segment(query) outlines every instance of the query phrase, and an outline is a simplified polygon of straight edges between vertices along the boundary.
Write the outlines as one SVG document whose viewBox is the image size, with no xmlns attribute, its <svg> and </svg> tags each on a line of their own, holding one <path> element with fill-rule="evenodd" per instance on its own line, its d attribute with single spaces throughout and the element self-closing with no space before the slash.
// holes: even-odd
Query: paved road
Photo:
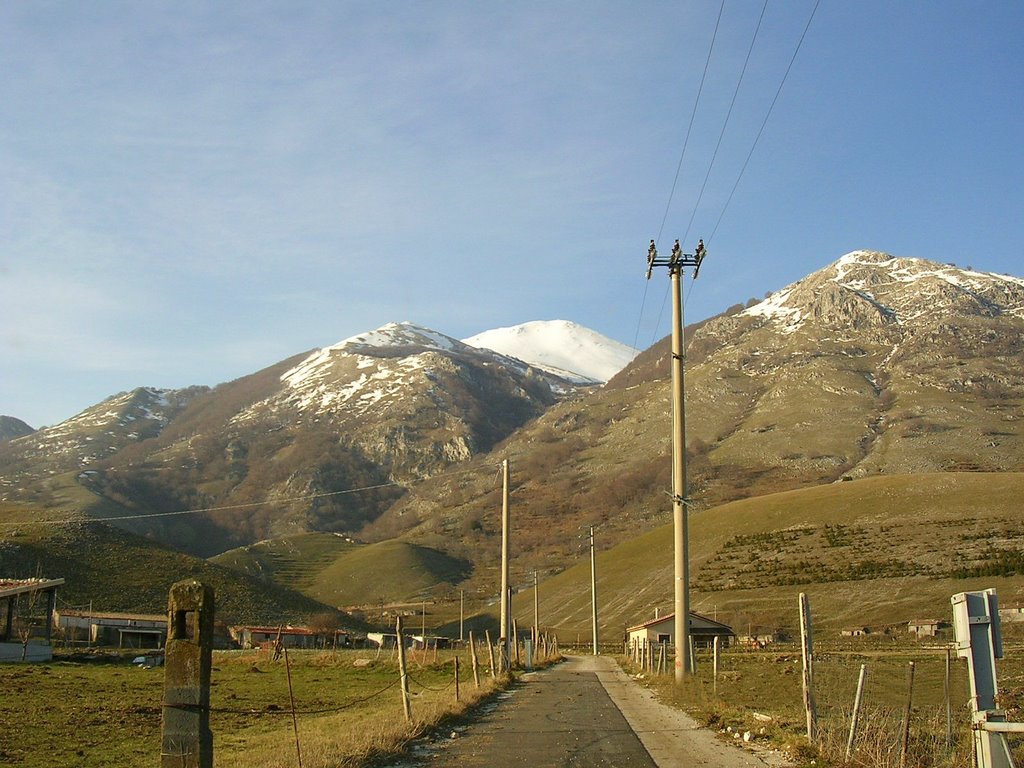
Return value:
<svg viewBox="0 0 1024 768">
<path fill-rule="evenodd" d="M 672 766 L 716 766 L 720 768 L 745 768 L 749 766 L 784 765 L 783 761 L 769 761 L 722 742 L 681 712 L 658 703 L 650 692 L 633 682 L 610 657 L 573 657 L 555 667 L 522 676 L 523 681 L 490 705 L 457 738 L 436 743 L 402 766 L 458 766 L 462 768 L 511 768 L 525 765 L 537 768 L 665 768 Z"/>
</svg>

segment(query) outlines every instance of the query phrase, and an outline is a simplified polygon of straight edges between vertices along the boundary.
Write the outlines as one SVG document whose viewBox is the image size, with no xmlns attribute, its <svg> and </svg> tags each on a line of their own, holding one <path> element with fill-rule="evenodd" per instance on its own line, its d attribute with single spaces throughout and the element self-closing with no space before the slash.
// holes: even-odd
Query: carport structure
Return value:
<svg viewBox="0 0 1024 768">
<path fill-rule="evenodd" d="M 56 589 L 64 584 L 64 579 L 0 579 L 0 603 L 3 607 L 4 616 L 0 626 L 0 661 L 50 661 L 52 657 L 51 643 Z"/>
</svg>

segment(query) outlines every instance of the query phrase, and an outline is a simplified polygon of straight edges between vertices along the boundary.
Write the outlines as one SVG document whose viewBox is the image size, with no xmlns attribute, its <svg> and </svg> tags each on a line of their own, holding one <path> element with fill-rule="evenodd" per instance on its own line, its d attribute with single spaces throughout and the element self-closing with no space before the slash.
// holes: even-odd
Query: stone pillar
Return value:
<svg viewBox="0 0 1024 768">
<path fill-rule="evenodd" d="M 214 617 L 214 593 L 212 587 L 191 578 L 172 585 L 169 593 L 168 612 L 168 633 L 165 655 L 165 681 L 162 725 L 161 768 L 213 768 L 213 740 L 209 725 L 210 681 L 211 676 Z"/>
</svg>

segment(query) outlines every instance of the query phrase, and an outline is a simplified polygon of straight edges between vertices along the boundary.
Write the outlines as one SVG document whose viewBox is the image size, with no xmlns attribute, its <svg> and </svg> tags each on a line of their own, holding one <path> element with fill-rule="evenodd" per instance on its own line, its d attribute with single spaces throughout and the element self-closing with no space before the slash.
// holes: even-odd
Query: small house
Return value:
<svg viewBox="0 0 1024 768">
<path fill-rule="evenodd" d="M 871 633 L 870 628 L 865 626 L 858 626 L 854 627 L 851 627 L 841 630 L 841 636 L 846 637 L 856 637 L 865 636 Z"/>
<path fill-rule="evenodd" d="M 938 635 L 940 630 L 948 628 L 951 626 L 949 622 L 935 619 L 925 619 L 923 620 L 913 620 L 908 623 L 908 632 L 919 638 L 928 637 L 934 637 Z"/>
<path fill-rule="evenodd" d="M 630 645 L 658 645 L 665 643 L 674 647 L 675 641 L 674 613 L 651 620 L 627 629 L 627 640 Z M 689 620 L 689 632 L 695 647 L 710 647 L 716 637 L 721 638 L 722 645 L 728 645 L 730 638 L 734 638 L 735 634 L 729 626 L 708 617 L 690 611 Z"/>
<path fill-rule="evenodd" d="M 309 649 L 333 645 L 342 646 L 349 644 L 349 633 L 344 630 L 336 630 L 320 631 L 305 627 L 281 626 L 233 626 L 229 628 L 232 639 L 243 649 L 260 648 L 269 648 L 274 646 L 280 637 L 281 645 L 286 648 Z"/>
</svg>

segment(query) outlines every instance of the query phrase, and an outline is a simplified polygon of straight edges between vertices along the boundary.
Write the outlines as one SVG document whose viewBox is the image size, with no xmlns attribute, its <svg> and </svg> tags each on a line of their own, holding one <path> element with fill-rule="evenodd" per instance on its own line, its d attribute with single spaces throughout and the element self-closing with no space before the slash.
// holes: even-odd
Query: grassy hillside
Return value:
<svg viewBox="0 0 1024 768">
<path fill-rule="evenodd" d="M 338 606 L 371 605 L 436 597 L 450 592 L 454 584 L 468 577 L 470 564 L 433 549 L 399 541 L 388 541 L 367 545 L 356 544 L 349 538 L 335 534 L 313 533 L 272 540 L 230 551 L 211 560 L 217 564 L 295 589 L 321 602 Z"/>
<path fill-rule="evenodd" d="M 817 626 L 829 632 L 856 625 L 883 626 L 920 618 L 948 618 L 950 596 L 957 592 L 995 587 L 1003 605 L 1024 602 L 1024 474 L 947 473 L 922 475 L 881 476 L 738 501 L 690 516 L 691 609 L 731 622 L 738 630 L 797 626 L 797 593 L 808 592 Z M 609 642 L 621 637 L 622 628 L 673 609 L 673 531 L 670 523 L 600 554 L 597 559 L 599 610 L 602 633 Z M 575 566 L 540 584 L 541 624 L 569 634 L 590 632 L 590 561 L 581 555 Z M 533 589 L 517 594 L 515 615 L 523 622 L 533 623 Z"/>
<path fill-rule="evenodd" d="M 0 575 L 11 578 L 35 577 L 64 578 L 66 583 L 58 592 L 59 603 L 65 605 L 91 605 L 96 610 L 156 613 L 166 612 L 168 590 L 171 584 L 185 578 L 197 578 L 214 586 L 217 619 L 230 623 L 305 622 L 310 615 L 331 611 L 328 607 L 300 593 L 277 584 L 262 583 L 242 574 L 172 550 L 122 530 L 97 522 L 60 524 L 26 523 L 0 526 Z M 6 508 L 0 510 L 5 521 L 12 520 Z"/>
<path fill-rule="evenodd" d="M 231 550 L 210 558 L 210 562 L 244 573 L 254 578 L 271 583 L 277 583 L 302 592 L 317 579 L 319 573 L 337 559 L 358 546 L 352 539 L 341 534 L 325 533 L 304 533 L 291 536 L 259 542 L 255 544 Z"/>
</svg>

